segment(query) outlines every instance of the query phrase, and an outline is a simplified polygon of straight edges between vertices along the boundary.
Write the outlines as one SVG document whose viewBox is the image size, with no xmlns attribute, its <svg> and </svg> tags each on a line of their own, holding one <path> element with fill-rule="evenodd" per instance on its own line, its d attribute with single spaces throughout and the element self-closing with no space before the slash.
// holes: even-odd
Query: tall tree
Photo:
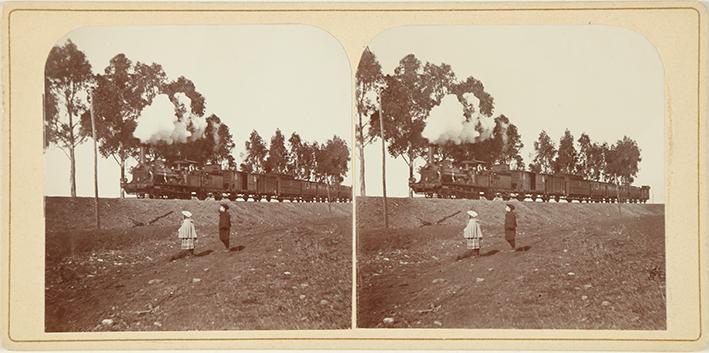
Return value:
<svg viewBox="0 0 709 353">
<path fill-rule="evenodd" d="M 89 132 L 81 128 L 80 119 L 82 115 L 89 114 L 88 96 L 94 81 L 91 66 L 85 55 L 70 39 L 62 46 L 54 46 L 49 53 L 45 68 L 45 84 L 49 86 L 45 88 L 45 134 L 48 144 L 54 144 L 67 154 L 70 161 L 70 191 L 72 197 L 76 197 L 76 173 L 75 148 L 84 141 Z"/>
<path fill-rule="evenodd" d="M 348 171 L 349 159 L 349 149 L 346 142 L 342 139 L 335 135 L 325 143 L 321 145 L 316 155 L 317 167 L 316 171 L 319 180 L 327 183 L 331 185 L 335 185 L 341 183 Z"/>
<path fill-rule="evenodd" d="M 246 154 L 241 165 L 241 170 L 250 173 L 264 173 L 265 169 L 265 163 L 268 152 L 268 150 L 261 136 L 254 129 L 249 136 L 249 140 L 245 142 Z"/>
<path fill-rule="evenodd" d="M 423 69 L 421 63 L 414 55 L 410 54 L 404 57 L 400 62 L 393 75 L 387 75 L 385 79 L 386 87 L 381 93 L 383 117 L 384 135 L 388 143 L 387 149 L 390 155 L 396 158 L 401 158 L 409 168 L 409 179 L 413 178 L 414 165 L 416 158 L 421 156 L 428 145 L 428 142 L 421 134 L 425 125 L 425 120 L 434 102 L 431 96 L 433 90 L 424 86 L 423 75 Z M 370 123 L 370 136 L 381 136 L 379 114 L 374 113 Z M 409 196 L 412 197 L 412 190 L 409 190 Z"/>
<path fill-rule="evenodd" d="M 203 138 L 193 141 L 193 151 L 185 157 L 199 163 L 224 164 L 229 165 L 234 163 L 232 159 L 230 163 L 231 152 L 235 146 L 232 134 L 227 124 L 226 126 L 217 115 L 211 114 L 206 120 L 207 125 L 204 131 Z"/>
<path fill-rule="evenodd" d="M 147 65 L 139 62 L 134 64 L 123 54 L 119 54 L 111 59 L 103 74 L 96 76 L 96 87 L 93 93 L 97 141 L 99 145 L 99 151 L 103 157 L 112 157 L 120 167 L 120 180 L 125 179 L 125 165 L 127 158 L 138 155 L 139 140 L 132 135 L 137 125 L 136 120 L 143 109 L 150 104 L 164 83 L 166 77 L 161 66 L 157 64 Z M 89 116 L 84 116 L 81 121 L 82 127 L 88 131 L 91 127 L 91 120 Z M 124 197 L 122 188 L 119 196 Z"/>
<path fill-rule="evenodd" d="M 608 174 L 617 185 L 628 185 L 633 182 L 639 170 L 639 162 L 642 160 L 640 155 L 641 151 L 636 141 L 626 136 L 624 136 L 622 140 L 617 141 L 617 143 L 611 147 L 609 155 L 607 158 L 607 166 Z"/>
<path fill-rule="evenodd" d="M 589 136 L 585 133 L 582 133 L 578 140 L 579 148 L 577 156 L 576 173 L 577 174 L 586 178 L 586 179 L 593 180 L 593 163 L 592 161 L 594 157 L 594 147 Z"/>
<path fill-rule="evenodd" d="M 554 163 L 557 152 L 556 147 L 546 131 L 541 131 L 537 141 L 534 142 L 534 148 L 535 152 L 533 160 L 529 166 L 529 170 L 539 173 L 549 174 L 554 172 Z"/>
<path fill-rule="evenodd" d="M 554 162 L 554 169 L 556 173 L 572 174 L 576 171 L 577 157 L 577 153 L 574 144 L 574 138 L 570 131 L 567 129 L 562 137 L 561 137 L 557 153 L 557 157 Z"/>
<path fill-rule="evenodd" d="M 365 163 L 364 148 L 373 141 L 374 136 L 365 132 L 371 120 L 371 117 L 377 109 L 379 96 L 384 84 L 384 79 L 381 67 L 374 53 L 373 54 L 367 46 L 364 51 L 359 62 L 356 74 L 357 86 L 356 93 L 358 116 L 358 120 L 355 126 L 355 136 L 359 153 L 359 168 L 360 192 L 361 196 L 366 196 L 365 167 Z"/>
<path fill-rule="evenodd" d="M 267 157 L 265 163 L 264 168 L 267 173 L 287 174 L 288 168 L 288 152 L 285 145 L 285 138 L 280 129 L 277 129 L 274 135 L 271 139 Z"/>
</svg>

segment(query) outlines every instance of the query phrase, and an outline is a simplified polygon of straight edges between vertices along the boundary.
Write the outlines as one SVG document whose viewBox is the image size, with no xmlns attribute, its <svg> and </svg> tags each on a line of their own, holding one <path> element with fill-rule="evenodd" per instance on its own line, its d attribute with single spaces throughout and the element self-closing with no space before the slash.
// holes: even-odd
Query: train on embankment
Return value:
<svg viewBox="0 0 709 353">
<path fill-rule="evenodd" d="M 263 200 L 270 200 L 298 202 L 350 202 L 352 198 L 352 187 L 343 185 L 330 185 L 326 183 L 301 180 L 288 175 L 247 173 L 233 170 L 224 170 L 218 165 L 200 165 L 196 162 L 184 160 L 167 163 L 160 161 L 144 162 L 141 157 L 141 162 L 131 170 L 132 180 L 122 179 L 121 186 L 126 193 L 134 194 L 139 198 L 186 199 L 195 197 L 201 201 L 211 197 L 216 200 L 227 198 L 233 201 L 238 199 L 258 201 Z"/>
<path fill-rule="evenodd" d="M 618 202 L 633 203 L 645 203 L 649 200 L 650 186 L 618 185 L 611 183 L 587 180 L 580 176 L 571 174 L 548 174 L 526 171 L 510 170 L 508 165 L 490 165 L 481 161 L 467 161 L 456 163 L 450 160 L 433 161 L 429 160 L 421 169 L 419 181 L 412 177 L 409 184 L 413 191 L 430 198 L 493 199 L 500 196 L 504 201 L 514 198 L 520 201 L 530 199 L 534 201 L 540 200 L 546 202 L 553 200 L 558 201 L 599 202 L 614 203 Z"/>
</svg>

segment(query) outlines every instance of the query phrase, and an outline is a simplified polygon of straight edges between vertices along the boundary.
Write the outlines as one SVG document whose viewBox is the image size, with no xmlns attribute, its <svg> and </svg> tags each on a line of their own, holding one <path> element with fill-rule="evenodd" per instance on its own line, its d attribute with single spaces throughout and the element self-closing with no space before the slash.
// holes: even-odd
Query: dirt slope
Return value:
<svg viewBox="0 0 709 353">
<path fill-rule="evenodd" d="M 298 329 L 333 329 L 350 327 L 351 317 L 351 204 L 310 204 L 229 202 L 232 219 L 232 251 L 225 251 L 217 236 L 217 201 L 111 199 L 101 200 L 102 232 L 93 231 L 93 199 L 46 198 L 46 330 L 51 331 L 159 330 Z M 184 208 L 193 213 L 199 238 L 196 251 L 201 256 L 171 261 L 170 257 L 180 251 L 176 233 L 180 218 L 179 213 Z M 151 225 L 134 227 L 134 221 L 145 223 L 170 211 L 174 212 Z"/>
<path fill-rule="evenodd" d="M 380 199 L 369 198 L 358 201 L 358 327 L 526 328 L 613 329 L 665 329 L 664 234 L 664 207 L 660 205 L 622 205 L 620 216 L 617 205 L 514 202 L 518 216 L 518 245 L 523 251 L 511 252 L 503 237 L 504 203 L 499 201 L 392 199 L 389 208 L 391 230 L 382 230 Z M 457 261 L 456 257 L 466 250 L 462 234 L 468 208 L 479 212 L 484 236 L 481 252 L 485 256 Z M 424 222 L 432 223 L 457 211 L 462 212 L 438 224 L 421 226 Z M 384 323 L 384 318 L 394 319 L 393 323 Z"/>
</svg>

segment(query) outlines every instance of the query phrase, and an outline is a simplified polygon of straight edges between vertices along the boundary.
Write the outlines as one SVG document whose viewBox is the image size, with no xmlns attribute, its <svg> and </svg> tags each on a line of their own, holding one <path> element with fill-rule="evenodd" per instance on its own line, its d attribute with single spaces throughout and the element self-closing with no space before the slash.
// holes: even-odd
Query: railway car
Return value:
<svg viewBox="0 0 709 353">
<path fill-rule="evenodd" d="M 419 171 L 419 179 L 412 177 L 409 181 L 410 188 L 417 194 L 422 194 L 426 197 L 478 199 L 482 196 L 491 200 L 498 196 L 507 201 L 513 197 L 521 201 L 531 197 L 532 202 L 540 199 L 545 202 L 551 200 L 573 202 L 648 202 L 650 186 L 639 187 L 630 185 L 619 186 L 609 183 L 587 180 L 580 176 L 572 174 L 559 175 L 555 174 L 534 173 L 529 171 L 511 171 L 507 165 L 489 165 L 480 161 L 455 162 L 450 160 L 441 161 L 427 162 Z"/>
<path fill-rule="evenodd" d="M 327 186 L 326 184 L 297 179 L 286 175 L 255 174 L 238 171 L 221 169 L 219 165 L 210 165 L 200 166 L 196 162 L 184 160 L 167 164 L 161 161 L 144 162 L 142 155 L 139 164 L 131 169 L 132 180 L 121 179 L 121 187 L 129 194 L 134 194 L 139 198 L 148 198 L 188 199 L 195 197 L 201 201 L 211 197 L 218 201 L 225 197 L 233 201 L 238 199 L 259 201 L 264 199 L 268 201 L 272 200 L 297 202 L 304 201 L 318 201 L 329 202 L 338 201 L 349 202 L 352 198 L 351 187 L 340 185 Z"/>
</svg>

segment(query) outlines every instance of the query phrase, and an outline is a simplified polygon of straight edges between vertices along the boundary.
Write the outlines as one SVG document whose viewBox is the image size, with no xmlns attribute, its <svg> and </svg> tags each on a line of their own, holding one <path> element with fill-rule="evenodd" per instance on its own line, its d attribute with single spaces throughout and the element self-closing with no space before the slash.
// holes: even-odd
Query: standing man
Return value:
<svg viewBox="0 0 709 353">
<path fill-rule="evenodd" d="M 227 211 L 229 207 L 225 204 L 221 204 L 219 210 L 219 237 L 221 241 L 225 247 L 225 251 L 229 251 L 230 249 L 229 243 L 231 222 L 229 213 Z"/>
<path fill-rule="evenodd" d="M 516 216 L 514 209 L 515 207 L 511 204 L 506 204 L 505 225 L 504 224 L 505 234 L 505 238 L 511 247 L 510 252 L 514 252 L 516 249 L 515 239 L 516 235 L 516 229 L 517 225 Z"/>
</svg>

